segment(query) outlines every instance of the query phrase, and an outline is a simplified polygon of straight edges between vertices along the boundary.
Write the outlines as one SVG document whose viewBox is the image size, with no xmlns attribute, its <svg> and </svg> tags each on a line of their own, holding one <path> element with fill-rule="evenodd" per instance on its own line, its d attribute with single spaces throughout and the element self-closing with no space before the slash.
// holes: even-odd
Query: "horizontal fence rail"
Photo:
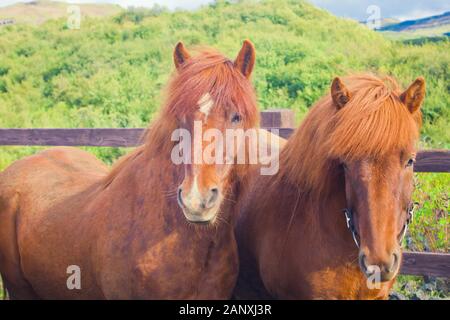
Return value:
<svg viewBox="0 0 450 320">
<path fill-rule="evenodd" d="M 83 128 L 81 129 L 0 129 L 0 146 L 76 146 L 121 147 L 131 147 L 139 145 L 145 129 L 141 128 Z M 450 277 L 450 254 L 442 253 L 414 252 L 404 252 L 401 270 L 402 274 L 425 276 Z M 268 130 L 277 129 L 280 136 L 287 139 L 293 133 L 295 124 L 293 111 L 284 109 L 273 109 L 261 112 L 261 127 Z M 420 150 L 417 155 L 414 170 L 418 172 L 450 172 L 450 150 Z"/>
<path fill-rule="evenodd" d="M 140 141 L 145 129 L 141 128 L 83 128 L 81 129 L 0 129 L 0 145 L 7 146 L 85 146 L 108 147 L 131 147 L 139 145 Z M 414 172 L 450 172 L 450 150 L 420 150 L 417 155 L 414 167 Z M 277 129 L 280 136 L 284 138 L 289 138 L 294 129 L 290 128 L 266 127 L 262 127 L 268 130 Z"/>
<path fill-rule="evenodd" d="M 79 129 L 0 129 L 0 146 L 85 146 L 108 147 L 131 147 L 139 145 L 142 136 L 145 130 L 144 128 L 83 128 Z M 450 172 L 450 150 L 420 150 L 417 155 L 414 167 L 414 172 Z M 263 126 L 264 129 L 270 130 L 277 129 L 280 136 L 284 138 L 289 138 L 294 129 L 283 127 L 269 127 Z"/>
<path fill-rule="evenodd" d="M 404 252 L 403 254 L 401 270 L 400 269 L 401 274 L 424 276 L 445 277 L 450 278 L 450 254 L 442 253 L 420 252 Z"/>
<path fill-rule="evenodd" d="M 144 128 L 79 128 L 71 129 L 67 128 L 47 129 L 10 129 L 2 128 L 0 131 L 0 145 L 7 146 L 87 146 L 110 147 L 131 147 L 139 145 L 142 136 L 145 130 Z M 280 109 L 274 109 L 261 112 L 261 127 L 268 129 L 278 128 L 281 137 L 288 138 L 293 131 L 295 117 L 292 110 Z"/>
<path fill-rule="evenodd" d="M 0 128 L 0 145 L 7 146 L 86 146 L 109 147 L 132 147 L 140 144 L 140 140 L 145 130 L 144 128 L 99 128 L 49 129 L 6 129 Z M 275 129 L 279 129 L 279 135 L 284 138 L 288 138 L 293 132 L 293 128 L 285 128 L 263 127 L 268 130 Z"/>
</svg>

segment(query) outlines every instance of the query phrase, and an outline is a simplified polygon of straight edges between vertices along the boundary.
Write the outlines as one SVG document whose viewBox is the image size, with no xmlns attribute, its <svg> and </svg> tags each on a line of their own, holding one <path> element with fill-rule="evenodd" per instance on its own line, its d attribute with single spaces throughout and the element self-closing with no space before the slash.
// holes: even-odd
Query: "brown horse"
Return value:
<svg viewBox="0 0 450 320">
<path fill-rule="evenodd" d="M 143 145 L 126 156 L 108 174 L 108 168 L 90 154 L 74 148 L 57 148 L 48 150 L 15 162 L 0 175 L 0 270 L 11 298 L 22 299 L 47 298 L 70 299 L 199 299 L 229 298 L 236 281 L 238 269 L 237 249 L 232 227 L 230 206 L 235 202 L 235 190 L 238 186 L 241 166 L 231 164 L 175 163 L 173 152 L 180 141 L 173 138 L 177 128 L 187 130 L 196 139 L 193 129 L 196 120 L 204 130 L 211 128 L 222 132 L 229 128 L 252 128 L 258 123 L 258 115 L 254 91 L 249 80 L 255 60 L 255 50 L 250 41 L 246 41 L 234 63 L 217 52 L 207 49 L 192 57 L 180 42 L 173 54 L 177 70 L 168 89 L 167 99 L 160 115 L 148 130 Z M 200 138 L 202 148 L 207 143 Z"/>
<path fill-rule="evenodd" d="M 240 261 L 240 274 L 235 294 L 239 298 L 272 297 L 286 299 L 359 299 L 386 298 L 401 264 L 400 242 L 407 223 L 413 183 L 413 169 L 416 143 L 421 122 L 420 108 L 425 94 L 424 78 L 419 78 L 402 94 L 393 79 L 380 79 L 369 74 L 333 80 L 330 94 L 320 100 L 312 109 L 281 151 L 279 173 L 274 177 L 259 175 L 257 171 L 249 174 L 248 188 L 241 198 L 240 211 L 236 229 Z M 349 220 L 349 231 L 343 209 Z"/>
</svg>

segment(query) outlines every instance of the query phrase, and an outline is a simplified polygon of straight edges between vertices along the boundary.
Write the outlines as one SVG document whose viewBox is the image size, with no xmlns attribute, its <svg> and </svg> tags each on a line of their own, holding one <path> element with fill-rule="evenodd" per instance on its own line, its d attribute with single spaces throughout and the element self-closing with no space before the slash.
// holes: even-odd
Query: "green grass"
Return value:
<svg viewBox="0 0 450 320">
<path fill-rule="evenodd" d="M 0 278 L 0 300 L 1 300 L 5 299 L 3 287 L 3 284 Z"/>
<path fill-rule="evenodd" d="M 438 278 L 426 278 L 418 276 L 399 276 L 394 286 L 393 291 L 401 294 L 403 299 L 422 300 L 427 300 L 434 299 L 432 300 L 446 299 L 446 300 L 450 299 L 450 282 L 448 279 Z"/>
<path fill-rule="evenodd" d="M 413 222 L 410 224 L 408 233 L 404 240 L 404 245 L 407 250 L 416 251 L 441 252 L 448 253 L 449 247 L 449 227 L 450 219 L 449 215 L 450 203 L 449 199 L 450 185 L 450 173 L 420 173 L 415 175 L 415 190 L 413 194 L 413 201 L 418 203 Z M 402 298 L 409 299 L 450 299 L 450 279 L 442 278 L 411 276 L 400 275 L 398 278 L 393 291 L 402 295 Z"/>
<path fill-rule="evenodd" d="M 422 173 L 415 176 L 415 190 L 413 196 L 413 200 L 418 203 L 413 222 L 409 229 L 409 235 L 406 240 L 406 246 L 409 250 L 416 251 L 448 252 L 449 246 L 449 229 L 450 219 L 449 215 L 450 207 L 449 195 L 450 195 L 450 173 Z"/>
</svg>

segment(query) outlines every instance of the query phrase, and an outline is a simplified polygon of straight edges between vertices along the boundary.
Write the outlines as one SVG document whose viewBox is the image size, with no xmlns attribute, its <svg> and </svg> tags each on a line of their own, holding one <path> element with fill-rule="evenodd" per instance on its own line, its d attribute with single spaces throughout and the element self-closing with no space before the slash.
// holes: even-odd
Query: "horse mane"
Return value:
<svg viewBox="0 0 450 320">
<path fill-rule="evenodd" d="M 257 109 L 256 96 L 253 88 L 250 83 L 235 66 L 233 62 L 214 49 L 200 47 L 195 49 L 198 53 L 189 59 L 173 73 L 166 90 L 165 102 L 156 118 L 149 126 L 140 139 L 143 145 L 119 159 L 113 167 L 111 171 L 104 180 L 104 186 L 109 185 L 128 163 L 141 155 L 148 160 L 160 155 L 169 155 L 175 143 L 171 141 L 171 134 L 177 127 L 178 120 L 184 119 L 198 110 L 198 102 L 205 93 L 209 93 L 215 103 L 214 108 L 219 106 L 226 110 L 233 109 L 241 114 L 246 128 L 256 126 L 259 122 L 259 114 Z M 165 161 L 171 161 L 168 157 Z"/>
<path fill-rule="evenodd" d="M 325 96 L 313 106 L 301 125 L 294 133 L 280 154 L 280 172 L 279 176 L 301 187 L 303 191 L 324 195 L 330 185 L 330 181 L 338 181 L 340 162 L 356 160 L 366 158 L 378 159 L 390 152 L 397 150 L 401 151 L 410 148 L 418 138 L 421 121 L 421 114 L 419 110 L 412 115 L 408 109 L 401 101 L 399 87 L 396 81 L 389 77 L 380 78 L 372 74 L 350 75 L 342 79 L 350 93 L 351 99 L 342 109 L 338 110 L 332 101 L 331 94 Z"/>
<path fill-rule="evenodd" d="M 198 102 L 205 93 L 209 93 L 216 105 L 226 109 L 232 108 L 241 114 L 244 120 L 249 125 L 257 125 L 258 116 L 255 93 L 251 84 L 234 65 L 232 61 L 213 49 L 203 47 L 199 53 L 185 62 L 172 79 L 169 84 L 166 98 L 166 102 L 162 110 L 163 114 L 169 114 L 180 119 L 198 110 Z"/>
</svg>

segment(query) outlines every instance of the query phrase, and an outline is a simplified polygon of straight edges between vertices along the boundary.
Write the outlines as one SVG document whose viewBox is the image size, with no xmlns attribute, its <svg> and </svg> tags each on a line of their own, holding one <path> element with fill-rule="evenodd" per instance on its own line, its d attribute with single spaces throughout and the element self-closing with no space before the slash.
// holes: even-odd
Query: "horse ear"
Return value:
<svg viewBox="0 0 450 320">
<path fill-rule="evenodd" d="M 350 93 L 339 77 L 336 77 L 333 81 L 331 87 L 331 93 L 332 99 L 334 103 L 338 110 L 345 106 L 346 104 L 350 99 Z"/>
<path fill-rule="evenodd" d="M 242 74 L 247 78 L 249 78 L 253 70 L 254 65 L 256 56 L 256 54 L 254 46 L 251 41 L 247 40 L 245 40 L 241 49 L 234 63 L 235 67 L 239 69 Z"/>
<path fill-rule="evenodd" d="M 178 69 L 191 57 L 189 53 L 184 46 L 182 42 L 178 42 L 173 53 L 174 63 L 177 69 Z"/>
<path fill-rule="evenodd" d="M 426 90 L 425 80 L 423 77 L 419 77 L 400 95 L 400 99 L 407 107 L 412 114 L 419 109 L 424 99 L 425 95 L 425 88 Z"/>
</svg>

